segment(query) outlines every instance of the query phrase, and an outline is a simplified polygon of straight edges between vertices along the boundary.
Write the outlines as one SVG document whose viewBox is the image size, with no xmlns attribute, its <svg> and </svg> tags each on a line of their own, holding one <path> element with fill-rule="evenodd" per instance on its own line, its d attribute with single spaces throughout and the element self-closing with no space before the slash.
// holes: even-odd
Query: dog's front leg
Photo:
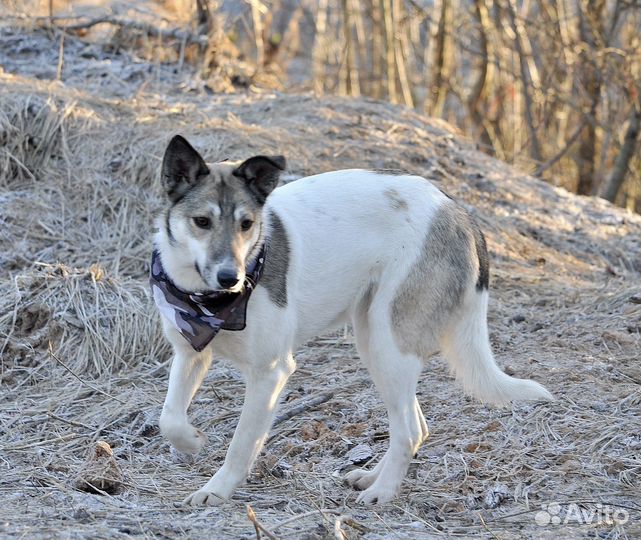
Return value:
<svg viewBox="0 0 641 540">
<path fill-rule="evenodd" d="M 286 361 L 278 362 L 262 369 L 252 369 L 250 373 L 246 373 L 246 393 L 241 415 L 223 465 L 203 487 L 186 498 L 184 503 L 194 505 L 214 505 L 231 496 L 235 488 L 245 480 L 257 456 L 261 450 L 271 425 L 278 400 L 285 383 L 295 368 L 294 362 L 291 356 Z"/>
<path fill-rule="evenodd" d="M 212 351 L 208 348 L 199 353 L 193 350 L 189 344 L 174 330 L 166 327 L 165 331 L 173 345 L 175 354 L 171 366 L 168 389 L 161 415 L 159 424 L 161 432 L 172 444 L 175 448 L 183 452 L 193 454 L 198 452 L 206 440 L 204 435 L 190 424 L 187 415 L 187 410 L 207 371 L 212 361 Z"/>
</svg>

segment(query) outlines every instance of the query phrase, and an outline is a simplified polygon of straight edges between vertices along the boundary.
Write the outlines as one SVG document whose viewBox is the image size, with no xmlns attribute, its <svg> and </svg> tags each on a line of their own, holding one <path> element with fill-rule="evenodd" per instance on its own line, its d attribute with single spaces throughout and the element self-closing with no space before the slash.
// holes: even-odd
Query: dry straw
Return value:
<svg viewBox="0 0 641 540">
<path fill-rule="evenodd" d="M 477 152 L 445 126 L 406 109 L 368 101 L 263 93 L 209 96 L 181 91 L 157 77 L 145 86 L 115 82 L 100 85 L 79 75 L 92 61 L 81 55 L 65 59 L 78 72 L 62 83 L 36 79 L 26 66 L 18 74 L 0 73 L 0 350 L 2 355 L 0 409 L 0 537 L 68 538 L 249 538 L 258 535 L 283 539 L 484 537 L 489 538 L 639 537 L 640 466 L 641 219 L 594 199 L 578 198 L 521 174 Z M 215 509 L 178 508 L 174 504 L 202 484 L 221 463 L 242 403 L 242 381 L 232 368 L 217 362 L 192 406 L 193 421 L 210 437 L 207 452 L 190 461 L 172 452 L 158 433 L 157 420 L 166 385 L 169 351 L 160 334 L 145 280 L 154 213 L 161 203 L 156 176 L 165 143 L 177 131 L 185 135 L 211 160 L 246 157 L 258 152 L 284 152 L 294 176 L 347 167 L 402 168 L 426 176 L 474 211 L 487 233 L 493 263 L 490 326 L 498 361 L 511 373 L 540 380 L 559 397 L 556 403 L 516 405 L 513 409 L 492 410 L 460 395 L 440 358 L 429 360 L 418 391 L 432 434 L 413 462 L 399 499 L 383 508 L 356 507 L 354 493 L 342 485 L 341 476 L 354 465 L 345 457 L 356 444 L 367 443 L 377 458 L 384 452 L 388 432 L 383 408 L 364 369 L 359 365 L 349 329 L 308 344 L 297 353 L 300 367 L 284 393 L 280 419 L 251 477 L 232 500 Z M 90 450 L 101 439 L 110 445 L 122 473 L 122 490 L 115 495 L 88 493 L 73 486 Z M 541 528 L 535 514 L 552 501 L 595 509 L 599 503 L 630 512 L 628 524 L 571 523 Z M 35 34 L 43 50 L 49 38 Z"/>
</svg>

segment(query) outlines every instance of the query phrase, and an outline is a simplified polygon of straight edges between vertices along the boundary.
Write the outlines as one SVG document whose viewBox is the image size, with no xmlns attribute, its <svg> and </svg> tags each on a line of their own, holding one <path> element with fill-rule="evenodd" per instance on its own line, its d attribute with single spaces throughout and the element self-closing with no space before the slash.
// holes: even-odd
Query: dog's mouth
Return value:
<svg viewBox="0 0 641 540">
<path fill-rule="evenodd" d="M 204 272 L 198 262 L 194 262 L 194 267 L 200 278 L 206 286 L 208 292 L 215 293 L 213 292 L 224 293 L 237 293 L 242 292 L 244 288 L 245 276 L 245 272 L 240 272 L 233 278 L 234 282 L 233 284 L 220 283 L 220 279 L 225 279 L 224 277 L 220 278 L 214 277 L 210 275 L 212 273 Z"/>
<path fill-rule="evenodd" d="M 226 293 L 239 293 L 243 291 L 244 287 L 244 280 L 240 281 L 235 285 L 231 287 L 221 287 L 220 285 L 214 289 L 213 290 L 217 292 Z"/>
</svg>

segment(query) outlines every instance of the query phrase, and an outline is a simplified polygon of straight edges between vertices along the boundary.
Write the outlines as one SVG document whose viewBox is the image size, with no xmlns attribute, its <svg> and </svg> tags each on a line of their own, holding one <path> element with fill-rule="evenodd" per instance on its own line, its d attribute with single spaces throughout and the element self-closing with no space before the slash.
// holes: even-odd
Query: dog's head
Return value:
<svg viewBox="0 0 641 540">
<path fill-rule="evenodd" d="M 170 142 L 165 153 L 162 166 L 162 181 L 169 201 L 160 235 L 164 235 L 163 246 L 170 253 L 163 253 L 165 259 L 171 259 L 173 268 L 181 274 L 194 277 L 188 280 L 200 289 L 238 291 L 242 289 L 247 264 L 260 248 L 262 240 L 262 209 L 267 197 L 277 185 L 280 173 L 285 169 L 286 163 L 283 156 L 256 156 L 237 164 L 223 162 L 208 166 L 198 152 L 182 136 L 175 136 Z"/>
</svg>

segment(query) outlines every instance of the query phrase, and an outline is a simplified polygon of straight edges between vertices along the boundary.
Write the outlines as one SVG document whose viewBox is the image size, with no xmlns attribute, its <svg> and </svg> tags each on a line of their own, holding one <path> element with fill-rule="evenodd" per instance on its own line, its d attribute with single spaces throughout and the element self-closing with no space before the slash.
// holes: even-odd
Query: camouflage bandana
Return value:
<svg viewBox="0 0 641 540">
<path fill-rule="evenodd" d="M 174 284 L 164 270 L 158 250 L 153 250 L 149 277 L 153 298 L 159 310 L 174 326 L 196 351 L 200 352 L 208 345 L 221 329 L 226 330 L 239 331 L 245 329 L 247 303 L 252 292 L 261 277 L 266 254 L 266 247 L 264 244 L 257 257 L 247 268 L 244 287 L 241 292 L 214 291 L 202 293 L 191 293 L 184 291 Z"/>
</svg>

